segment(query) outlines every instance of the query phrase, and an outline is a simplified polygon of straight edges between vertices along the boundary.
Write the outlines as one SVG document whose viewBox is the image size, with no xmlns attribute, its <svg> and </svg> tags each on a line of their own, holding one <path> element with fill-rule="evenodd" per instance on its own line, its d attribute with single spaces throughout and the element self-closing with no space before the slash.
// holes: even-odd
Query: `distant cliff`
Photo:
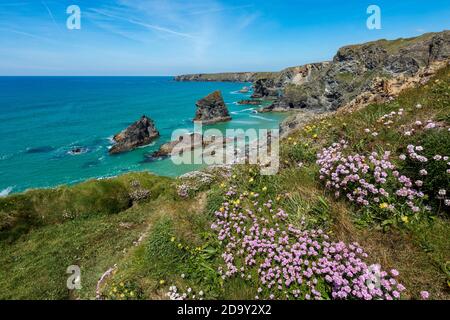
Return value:
<svg viewBox="0 0 450 320">
<path fill-rule="evenodd" d="M 359 106 L 374 102 L 382 102 L 394 97 L 404 89 L 425 82 L 439 69 L 447 65 L 450 59 L 450 31 L 446 30 L 442 32 L 425 34 L 413 38 L 390 40 L 384 39 L 363 44 L 346 46 L 339 49 L 332 61 L 308 64 L 301 66 L 287 68 L 279 72 L 270 72 L 260 73 L 250 72 L 186 75 L 175 77 L 179 81 L 234 81 L 253 82 L 254 91 L 253 98 L 268 98 L 275 99 L 273 104 L 265 108 L 265 111 L 282 111 L 292 109 L 304 109 L 321 112 L 335 110 L 347 105 Z"/>
<path fill-rule="evenodd" d="M 197 81 L 218 82 L 253 82 L 261 78 L 265 78 L 272 74 L 271 72 L 229 72 L 227 73 L 203 74 L 196 74 L 180 75 L 173 78 L 177 81 Z"/>
</svg>

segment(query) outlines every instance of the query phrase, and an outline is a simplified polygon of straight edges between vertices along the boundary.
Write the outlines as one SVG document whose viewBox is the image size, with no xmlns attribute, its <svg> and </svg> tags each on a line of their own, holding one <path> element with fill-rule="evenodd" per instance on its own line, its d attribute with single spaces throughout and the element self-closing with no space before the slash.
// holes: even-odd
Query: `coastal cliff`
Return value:
<svg viewBox="0 0 450 320">
<path fill-rule="evenodd" d="M 235 73 L 187 75 L 175 77 L 180 81 L 252 81 L 254 90 L 252 98 L 274 99 L 273 103 L 260 111 L 281 111 L 305 109 L 315 112 L 333 111 L 343 107 L 359 108 L 370 103 L 387 101 L 398 95 L 403 90 L 424 83 L 440 69 L 448 65 L 450 57 L 450 31 L 446 30 L 438 33 L 429 33 L 413 38 L 390 40 L 380 40 L 358 45 L 352 45 L 343 47 L 338 50 L 332 61 L 308 64 L 301 66 L 287 68 L 279 72 L 259 73 Z"/>
<path fill-rule="evenodd" d="M 175 81 L 184 81 L 217 82 L 253 82 L 261 78 L 265 78 L 273 73 L 269 72 L 228 72 L 226 73 L 202 74 L 195 74 L 181 75 L 174 77 Z"/>
</svg>

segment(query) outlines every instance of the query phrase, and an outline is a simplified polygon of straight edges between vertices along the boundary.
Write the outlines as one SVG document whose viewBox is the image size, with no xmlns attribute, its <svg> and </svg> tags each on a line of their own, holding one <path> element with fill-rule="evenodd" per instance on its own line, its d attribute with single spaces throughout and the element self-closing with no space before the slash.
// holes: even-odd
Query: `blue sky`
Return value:
<svg viewBox="0 0 450 320">
<path fill-rule="evenodd" d="M 427 32 L 450 29 L 450 0 L 421 0 L 373 1 L 357 0 L 338 1 L 332 0 L 276 0 L 242 1 L 222 0 L 48 0 L 1 0 L 0 5 L 0 75 L 173 75 L 185 73 L 237 71 L 272 71 L 295 65 L 331 59 L 340 46 L 383 38 L 390 39 L 415 36 Z M 381 8 L 382 30 L 370 30 L 366 28 L 367 6 L 375 4 Z M 68 30 L 66 26 L 66 8 L 70 5 L 78 5 L 81 10 L 81 30 Z"/>
</svg>

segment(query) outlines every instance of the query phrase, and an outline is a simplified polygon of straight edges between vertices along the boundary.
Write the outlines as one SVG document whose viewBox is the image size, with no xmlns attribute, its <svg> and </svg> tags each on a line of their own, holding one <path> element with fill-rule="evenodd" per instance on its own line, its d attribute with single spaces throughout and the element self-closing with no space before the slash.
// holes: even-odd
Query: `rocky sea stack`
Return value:
<svg viewBox="0 0 450 320">
<path fill-rule="evenodd" d="M 159 133 L 156 128 L 153 121 L 149 118 L 144 115 L 137 121 L 124 130 L 119 133 L 115 135 L 113 139 L 115 143 L 109 151 L 110 154 L 115 154 L 124 152 L 132 150 L 138 147 L 146 145 L 150 143 L 158 137 L 159 137 Z"/>
<path fill-rule="evenodd" d="M 193 121 L 200 121 L 204 124 L 211 124 L 219 122 L 231 121 L 231 117 L 225 104 L 224 100 L 220 91 L 216 91 L 197 101 L 196 105 L 197 107 L 196 115 Z"/>
</svg>

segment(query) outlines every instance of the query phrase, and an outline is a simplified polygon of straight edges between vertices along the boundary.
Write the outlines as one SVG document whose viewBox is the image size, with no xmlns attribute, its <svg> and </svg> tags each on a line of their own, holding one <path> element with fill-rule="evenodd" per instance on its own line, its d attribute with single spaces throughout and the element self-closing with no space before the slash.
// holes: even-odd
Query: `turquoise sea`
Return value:
<svg viewBox="0 0 450 320">
<path fill-rule="evenodd" d="M 256 107 L 236 105 L 236 101 L 248 98 L 252 93 L 244 94 L 237 93 L 246 83 L 188 82 L 175 82 L 172 77 L 0 77 L 0 196 L 13 192 L 19 192 L 30 188 L 51 187 L 62 184 L 72 184 L 89 179 L 113 176 L 130 171 L 140 171 L 147 170 L 160 175 L 175 176 L 197 169 L 199 165 L 174 165 L 170 159 L 149 161 L 146 155 L 158 149 L 159 145 L 170 140 L 173 131 L 180 128 L 193 129 L 192 119 L 195 114 L 195 102 L 215 90 L 221 90 L 233 119 L 231 122 L 209 126 L 223 130 L 230 128 L 276 128 L 285 115 L 281 114 L 256 114 L 251 111 Z M 112 136 L 137 120 L 144 114 L 152 118 L 161 134 L 160 138 L 151 145 L 126 153 L 112 156 L 108 154 Z M 84 152 L 75 156 L 69 152 L 76 147 L 82 148 Z"/>
</svg>

